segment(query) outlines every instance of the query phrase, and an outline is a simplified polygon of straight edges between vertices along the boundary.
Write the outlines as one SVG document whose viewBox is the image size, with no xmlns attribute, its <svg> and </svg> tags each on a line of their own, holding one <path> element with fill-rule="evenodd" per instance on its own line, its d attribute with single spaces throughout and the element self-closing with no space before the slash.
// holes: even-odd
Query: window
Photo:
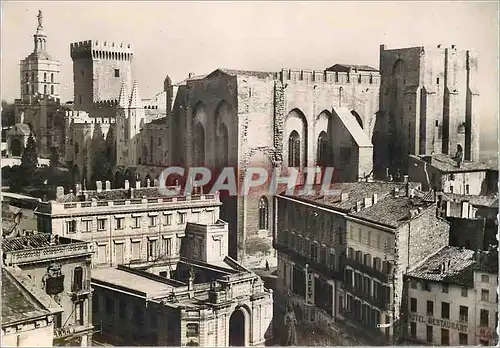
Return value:
<svg viewBox="0 0 500 348">
<path fill-rule="evenodd" d="M 468 335 L 465 333 L 459 333 L 459 344 L 460 346 L 464 346 L 468 345 Z"/>
<path fill-rule="evenodd" d="M 481 276 L 481 282 L 488 283 L 489 283 L 489 276 L 485 274 L 484 274 L 482 275 Z"/>
<path fill-rule="evenodd" d="M 455 178 L 454 174 L 450 174 L 449 177 L 450 180 L 455 180 Z"/>
<path fill-rule="evenodd" d="M 80 302 L 75 302 L 75 306 L 74 310 L 75 314 L 75 324 L 79 325 L 83 325 L 84 312 L 83 311 L 84 307 L 83 306 L 83 301 L 78 301 Z"/>
<path fill-rule="evenodd" d="M 454 191 L 454 189 L 452 185 L 450 185 L 450 193 L 453 193 Z"/>
<path fill-rule="evenodd" d="M 97 263 L 102 264 L 107 262 L 106 245 L 98 245 L 97 254 Z"/>
<path fill-rule="evenodd" d="M 439 84 L 440 82 L 439 76 L 436 80 L 436 84 L 440 85 Z"/>
<path fill-rule="evenodd" d="M 44 93 L 45 95 L 49 93 L 48 92 L 47 85 L 44 85 Z"/>
<path fill-rule="evenodd" d="M 53 85 L 50 87 L 51 93 L 52 96 L 54 93 L 54 87 Z"/>
<path fill-rule="evenodd" d="M 417 281 L 413 279 L 410 281 L 410 285 L 412 289 L 417 289 Z"/>
<path fill-rule="evenodd" d="M 170 238 L 163 238 L 162 241 L 163 245 L 162 246 L 162 253 L 166 256 L 168 257 L 171 256 L 172 250 L 172 239 Z"/>
<path fill-rule="evenodd" d="M 288 162 L 288 166 L 291 167 L 296 167 L 294 168 L 300 167 L 300 152 L 301 148 L 300 137 L 297 131 L 293 130 L 295 131 L 292 131 L 289 137 Z"/>
<path fill-rule="evenodd" d="M 489 290 L 483 289 L 481 291 L 481 300 L 484 301 L 489 301 Z"/>
<path fill-rule="evenodd" d="M 410 309 L 411 307 L 411 312 L 417 312 L 417 299 L 415 298 L 411 298 L 411 302 Z"/>
<path fill-rule="evenodd" d="M 434 316 L 433 301 L 427 301 L 427 311 L 426 309 L 427 316 L 433 317 Z"/>
<path fill-rule="evenodd" d="M 449 291 L 449 289 L 448 284 L 442 284 L 442 292 L 444 293 L 448 293 Z"/>
<path fill-rule="evenodd" d="M 155 227 L 157 224 L 157 217 L 155 216 L 150 216 L 149 219 L 149 227 Z"/>
<path fill-rule="evenodd" d="M 26 93 L 29 93 L 29 84 L 26 84 Z"/>
<path fill-rule="evenodd" d="M 487 310 L 481 309 L 480 312 L 480 326 L 489 326 L 489 311 Z"/>
<path fill-rule="evenodd" d="M 433 327 L 428 325 L 426 327 L 426 336 L 427 342 L 432 343 L 433 339 Z"/>
<path fill-rule="evenodd" d="M 134 260 L 138 260 L 141 258 L 140 255 L 140 241 L 132 241 L 131 246 L 131 258 Z"/>
<path fill-rule="evenodd" d="M 431 289 L 431 284 L 429 282 L 425 282 L 424 280 L 423 284 L 423 288 L 425 291 L 429 291 L 430 293 Z"/>
<path fill-rule="evenodd" d="M 103 219 L 98 219 L 97 222 L 97 229 L 98 231 L 102 231 L 105 230 L 105 221 L 107 220 Z"/>
<path fill-rule="evenodd" d="M 82 221 L 83 227 L 83 232 L 91 232 L 92 230 L 92 221 L 90 220 L 84 220 L 86 221 Z"/>
<path fill-rule="evenodd" d="M 329 157 L 328 150 L 329 150 L 327 134 L 323 131 L 319 135 L 318 139 L 317 148 L 317 162 L 319 166 L 327 166 L 328 164 Z"/>
<path fill-rule="evenodd" d="M 449 345 L 449 330 L 447 329 L 441 329 L 441 345 Z"/>
<path fill-rule="evenodd" d="M 448 302 L 441 302 L 441 318 L 445 319 L 449 319 L 449 311 L 450 307 Z"/>
<path fill-rule="evenodd" d="M 140 228 L 140 217 L 136 216 L 134 217 L 133 218 L 133 223 L 132 228 Z"/>
<path fill-rule="evenodd" d="M 179 224 L 184 224 L 186 221 L 186 213 L 180 213 L 178 214 L 179 218 Z"/>
<path fill-rule="evenodd" d="M 462 287 L 461 289 L 461 293 L 462 297 L 468 297 L 468 288 L 466 287 Z"/>
<path fill-rule="evenodd" d="M 76 222 L 75 220 L 71 220 L 66 222 L 67 229 L 67 233 L 75 233 L 76 231 Z"/>
<path fill-rule="evenodd" d="M 157 244 L 157 240 L 156 239 L 154 240 L 149 240 L 148 243 L 148 261 L 154 261 L 158 256 Z"/>
<path fill-rule="evenodd" d="M 468 307 L 466 306 L 459 306 L 459 320 L 462 322 L 467 322 L 468 320 Z"/>
<path fill-rule="evenodd" d="M 197 337 L 199 334 L 199 325 L 194 323 L 189 323 L 191 324 L 187 324 L 186 329 L 186 336 L 189 337 Z"/>
<path fill-rule="evenodd" d="M 79 150 L 79 146 L 77 142 L 76 144 L 75 142 L 74 147 L 75 154 L 78 154 Z"/>
<path fill-rule="evenodd" d="M 33 71 L 31 74 L 31 80 L 34 81 L 35 79 Z"/>
<path fill-rule="evenodd" d="M 77 267 L 74 269 L 73 278 L 73 285 L 72 287 L 74 292 L 79 292 L 77 291 L 83 290 L 83 268 L 81 267 Z"/>
<path fill-rule="evenodd" d="M 120 77 L 120 70 L 118 69 L 114 69 L 114 76 L 116 77 Z"/>
<path fill-rule="evenodd" d="M 166 214 L 164 218 L 164 225 L 167 225 L 168 226 L 172 224 L 172 214 Z"/>
<path fill-rule="evenodd" d="M 119 230 L 123 229 L 124 227 L 124 218 L 116 218 L 116 229 Z"/>
<path fill-rule="evenodd" d="M 466 184 L 465 186 L 465 190 L 466 192 L 464 193 L 469 194 L 469 184 Z"/>
<path fill-rule="evenodd" d="M 54 80 L 54 73 L 51 73 L 51 81 L 53 84 Z"/>
<path fill-rule="evenodd" d="M 259 202 L 259 230 L 267 230 L 268 228 L 268 202 L 266 197 L 261 197 L 260 201 Z"/>
<path fill-rule="evenodd" d="M 415 339 L 416 337 L 416 322 L 411 322 L 410 325 L 410 332 L 411 338 Z"/>
<path fill-rule="evenodd" d="M 48 81 L 47 80 L 47 73 L 44 73 L 44 82 Z"/>
</svg>

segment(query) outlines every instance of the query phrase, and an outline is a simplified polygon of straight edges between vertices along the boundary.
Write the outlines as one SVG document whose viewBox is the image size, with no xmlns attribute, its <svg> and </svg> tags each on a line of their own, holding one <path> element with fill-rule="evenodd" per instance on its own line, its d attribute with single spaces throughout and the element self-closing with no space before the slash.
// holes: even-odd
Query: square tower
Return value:
<svg viewBox="0 0 500 348">
<path fill-rule="evenodd" d="M 92 112 L 94 103 L 101 102 L 118 101 L 122 84 L 125 83 L 125 87 L 130 91 L 132 88 L 132 70 L 131 65 L 133 57 L 133 50 L 131 44 L 118 43 L 106 41 L 88 40 L 82 42 L 72 43 L 70 47 L 71 55 L 73 62 L 74 86 L 74 104 L 76 109 L 85 111 Z"/>
</svg>

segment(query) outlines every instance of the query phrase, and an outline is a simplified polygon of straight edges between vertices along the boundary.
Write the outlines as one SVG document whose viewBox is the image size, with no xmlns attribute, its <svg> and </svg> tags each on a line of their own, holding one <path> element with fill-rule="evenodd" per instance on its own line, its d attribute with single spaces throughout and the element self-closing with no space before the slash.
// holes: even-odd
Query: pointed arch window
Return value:
<svg viewBox="0 0 500 348">
<path fill-rule="evenodd" d="M 268 228 L 268 202 L 267 198 L 264 196 L 260 198 L 259 205 L 259 230 L 267 230 Z"/>
<path fill-rule="evenodd" d="M 228 150 L 229 152 L 228 145 L 228 131 L 226 126 L 222 123 L 219 126 L 219 130 L 218 134 L 219 138 L 219 147 L 220 145 L 219 152 L 219 156 L 221 163 L 222 166 L 227 166 L 228 164 Z"/>
<path fill-rule="evenodd" d="M 328 166 L 329 152 L 328 140 L 326 132 L 322 131 L 319 136 L 318 138 L 317 147 L 317 162 L 319 166 Z"/>
<path fill-rule="evenodd" d="M 292 131 L 289 137 L 289 150 L 288 159 L 289 167 L 300 167 L 300 137 L 296 130 Z"/>
</svg>

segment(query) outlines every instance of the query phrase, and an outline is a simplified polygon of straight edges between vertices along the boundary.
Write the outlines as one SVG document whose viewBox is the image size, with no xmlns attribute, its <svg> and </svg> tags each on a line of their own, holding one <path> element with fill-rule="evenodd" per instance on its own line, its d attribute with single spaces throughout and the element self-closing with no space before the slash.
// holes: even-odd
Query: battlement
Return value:
<svg viewBox="0 0 500 348">
<path fill-rule="evenodd" d="M 132 60 L 133 56 L 133 49 L 132 44 L 118 43 L 107 41 L 91 40 L 87 40 L 70 44 L 70 52 L 72 60 L 79 59 L 97 59 L 120 60 Z"/>
<path fill-rule="evenodd" d="M 97 107 L 114 107 L 118 106 L 118 100 L 116 99 L 111 99 L 109 100 L 101 100 L 93 102 L 93 105 Z"/>
<path fill-rule="evenodd" d="M 89 118 L 89 114 L 87 112 L 78 110 L 67 110 L 66 113 L 66 117 L 69 118 Z"/>
<path fill-rule="evenodd" d="M 86 118 L 76 119 L 75 118 L 74 123 L 79 124 L 90 124 L 88 125 L 95 124 L 115 124 L 115 122 L 116 122 L 114 118 L 98 117 L 88 117 Z"/>
<path fill-rule="evenodd" d="M 377 71 L 357 71 L 353 70 L 349 72 L 321 71 L 304 70 L 282 69 L 279 74 L 279 80 L 284 83 L 293 83 L 316 84 L 335 84 L 340 85 L 349 84 L 372 85 L 380 85 L 380 73 Z"/>
</svg>

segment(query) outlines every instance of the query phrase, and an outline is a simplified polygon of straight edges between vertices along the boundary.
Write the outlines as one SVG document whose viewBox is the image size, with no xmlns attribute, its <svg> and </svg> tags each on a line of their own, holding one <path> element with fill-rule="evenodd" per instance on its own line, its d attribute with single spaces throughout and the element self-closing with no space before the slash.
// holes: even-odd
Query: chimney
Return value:
<svg viewBox="0 0 500 348">
<path fill-rule="evenodd" d="M 138 179 L 135 183 L 136 189 L 140 189 L 141 188 L 141 184 L 139 180 Z"/>
<path fill-rule="evenodd" d="M 146 181 L 146 182 L 148 189 L 151 185 L 151 180 L 148 178 Z"/>
<path fill-rule="evenodd" d="M 98 193 L 102 192 L 102 181 L 96 181 L 96 188 Z"/>
<path fill-rule="evenodd" d="M 357 212 L 361 211 L 362 205 L 362 201 L 357 201 L 356 204 L 356 212 Z"/>
<path fill-rule="evenodd" d="M 378 194 L 376 193 L 374 193 L 372 197 L 372 205 L 376 204 L 377 202 L 378 204 Z"/>
<path fill-rule="evenodd" d="M 342 192 L 341 195 L 341 202 L 344 202 L 348 200 L 349 198 L 349 193 L 347 192 Z"/>
<path fill-rule="evenodd" d="M 134 199 L 134 188 L 130 188 L 129 191 L 129 193 L 130 199 Z"/>
<path fill-rule="evenodd" d="M 366 198 L 364 198 L 364 204 L 365 208 L 367 208 L 371 206 L 372 204 L 372 198 L 368 197 Z"/>
<path fill-rule="evenodd" d="M 189 79 L 195 76 L 195 73 L 194 72 L 190 72 L 188 75 L 188 77 Z"/>
<path fill-rule="evenodd" d="M 56 198 L 60 198 L 60 197 L 64 196 L 64 187 L 60 186 L 59 185 L 56 189 Z"/>
<path fill-rule="evenodd" d="M 130 189 L 130 185 L 129 180 L 125 180 L 125 184 L 124 187 L 127 191 L 128 190 Z"/>
<path fill-rule="evenodd" d="M 106 191 L 110 191 L 111 189 L 111 183 L 108 179 L 106 182 L 105 180 L 105 187 Z"/>
<path fill-rule="evenodd" d="M 75 193 L 78 197 L 81 193 L 81 184 L 76 184 L 75 187 Z"/>
<path fill-rule="evenodd" d="M 408 175 L 404 175 L 403 177 L 403 181 L 405 184 L 408 183 L 409 179 L 409 176 Z"/>
<path fill-rule="evenodd" d="M 469 217 L 469 202 L 467 201 L 462 201 L 461 208 L 461 218 L 466 219 L 470 218 Z"/>
</svg>

